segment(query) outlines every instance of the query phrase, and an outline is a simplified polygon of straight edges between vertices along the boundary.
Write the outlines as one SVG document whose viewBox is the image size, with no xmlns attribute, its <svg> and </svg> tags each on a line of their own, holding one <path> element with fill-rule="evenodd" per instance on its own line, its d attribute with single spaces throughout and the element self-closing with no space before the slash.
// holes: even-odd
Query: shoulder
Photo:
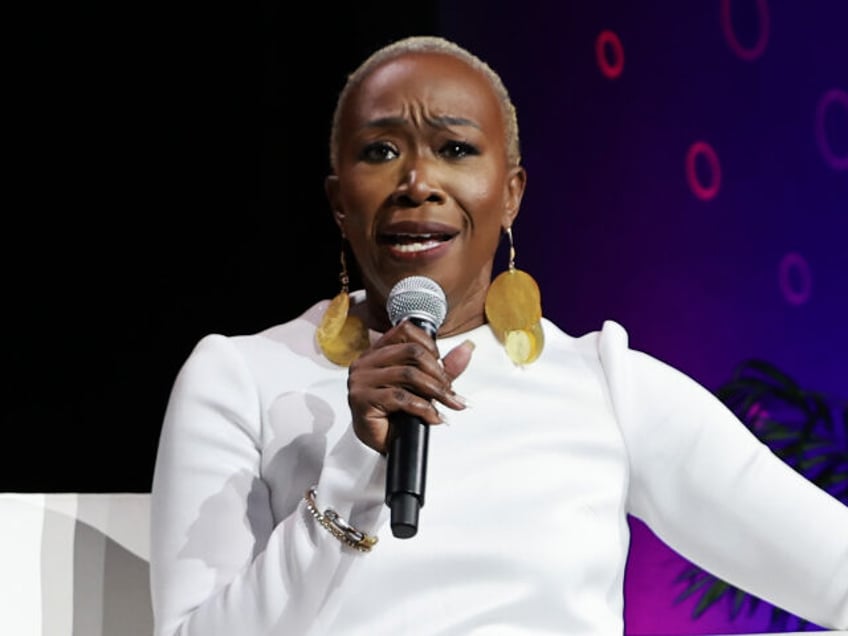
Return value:
<svg viewBox="0 0 848 636">
<path fill-rule="evenodd" d="M 597 359 L 606 368 L 617 368 L 623 365 L 665 365 L 661 361 L 643 351 L 635 349 L 631 346 L 629 333 L 623 325 L 615 320 L 608 319 L 603 321 L 599 329 L 587 332 L 577 336 L 571 335 L 565 332 L 551 321 L 545 320 L 545 335 L 555 346 L 567 348 L 577 353 Z"/>
<path fill-rule="evenodd" d="M 238 344 L 248 344 L 257 342 L 285 344 L 302 338 L 306 335 L 313 336 L 330 301 L 325 299 L 317 302 L 295 318 L 269 327 L 254 334 L 234 336 L 234 341 Z"/>
<path fill-rule="evenodd" d="M 553 322 L 543 317 L 543 324 L 546 342 L 546 346 L 559 351 L 566 351 L 570 353 L 597 359 L 602 363 L 615 360 L 627 355 L 631 352 L 628 333 L 624 327 L 616 321 L 610 320 L 604 321 L 599 329 L 576 335 L 569 334 Z"/>
<path fill-rule="evenodd" d="M 211 333 L 199 338 L 184 365 L 184 370 L 193 368 L 220 375 L 222 368 L 253 374 L 260 374 L 271 369 L 299 367 L 305 370 L 311 366 L 331 369 L 335 366 L 324 358 L 317 347 L 314 336 L 318 324 L 329 300 L 320 300 L 295 318 L 249 334 L 231 334 Z"/>
<path fill-rule="evenodd" d="M 635 384 L 639 386 L 641 391 L 647 383 L 668 388 L 669 384 L 694 382 L 688 375 L 647 352 L 632 347 L 627 329 L 619 322 L 610 319 L 603 321 L 599 329 L 576 336 L 570 335 L 549 321 L 545 322 L 546 349 L 550 349 L 552 356 L 566 356 L 572 360 L 577 359 L 582 360 L 582 365 L 594 368 L 601 376 L 603 381 L 613 393 L 627 394 L 634 391 Z"/>
</svg>

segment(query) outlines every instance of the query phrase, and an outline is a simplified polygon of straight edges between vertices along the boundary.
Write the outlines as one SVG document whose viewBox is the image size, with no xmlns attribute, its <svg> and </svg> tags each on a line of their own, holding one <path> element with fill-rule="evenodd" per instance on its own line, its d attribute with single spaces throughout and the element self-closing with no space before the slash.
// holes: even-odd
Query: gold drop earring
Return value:
<svg viewBox="0 0 848 636">
<path fill-rule="evenodd" d="M 316 331 L 316 340 L 319 347 L 327 359 L 340 366 L 348 366 L 364 351 L 370 346 L 368 331 L 361 319 L 353 315 L 349 315 L 350 302 L 349 289 L 349 278 L 346 263 L 344 248 L 343 246 L 340 253 L 341 270 L 339 277 L 341 284 L 341 290 L 330 302 Z"/>
<path fill-rule="evenodd" d="M 511 226 L 505 230 L 509 240 L 509 258 L 508 269 L 497 276 L 490 285 L 485 302 L 485 311 L 487 319 L 497 339 L 503 344 L 510 359 L 517 365 L 522 366 L 532 362 L 538 358 L 544 346 L 544 336 L 541 323 L 542 314 L 540 292 L 537 282 L 527 273 L 515 268 L 515 250 Z"/>
</svg>

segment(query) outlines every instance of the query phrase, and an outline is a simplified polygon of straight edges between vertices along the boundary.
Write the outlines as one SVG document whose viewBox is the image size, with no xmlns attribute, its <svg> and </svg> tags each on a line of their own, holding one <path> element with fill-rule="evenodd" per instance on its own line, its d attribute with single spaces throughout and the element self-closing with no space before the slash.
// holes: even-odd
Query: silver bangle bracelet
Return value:
<svg viewBox="0 0 848 636">
<path fill-rule="evenodd" d="M 332 508 L 327 508 L 322 514 L 318 509 L 316 501 L 317 491 L 317 486 L 312 486 L 305 492 L 304 497 L 307 509 L 318 522 L 336 538 L 344 544 L 362 552 L 370 552 L 379 539 L 375 536 L 369 535 L 351 525 Z"/>
</svg>

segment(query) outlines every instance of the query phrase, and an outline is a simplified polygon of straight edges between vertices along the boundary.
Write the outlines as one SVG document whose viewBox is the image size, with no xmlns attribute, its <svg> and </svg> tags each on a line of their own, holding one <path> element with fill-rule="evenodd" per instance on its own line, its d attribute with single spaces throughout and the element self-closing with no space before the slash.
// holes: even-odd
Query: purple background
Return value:
<svg viewBox="0 0 848 636">
<path fill-rule="evenodd" d="M 713 390 L 729 378 L 735 366 L 746 358 L 762 358 L 778 366 L 808 389 L 823 391 L 837 407 L 848 402 L 848 129 L 848 4 L 835 0 L 808 3 L 755 1 L 639 2 L 500 3 L 473 1 L 441 3 L 442 33 L 480 54 L 503 76 L 517 107 L 529 189 L 514 229 L 518 266 L 533 274 L 541 286 L 545 313 L 573 335 L 597 329 L 605 319 L 615 319 L 629 330 L 632 345 L 674 365 Z M 628 634 L 695 634 L 767 631 L 768 609 L 730 621 L 724 599 L 696 621 L 689 618 L 697 596 L 677 606 L 673 600 L 683 588 L 672 581 L 686 562 L 658 540 L 640 521 L 632 520 L 633 542 L 626 589 Z M 715 151 L 720 173 L 717 194 L 707 200 L 697 197 L 687 178 L 686 151 L 701 140 Z M 596 38 L 606 29 L 619 36 L 623 58 L 607 47 L 604 60 L 622 71 L 613 79 L 603 73 L 596 54 Z M 703 155 L 691 166 L 699 183 L 709 187 L 717 176 Z M 781 261 L 789 255 L 789 268 L 781 275 Z"/>
</svg>

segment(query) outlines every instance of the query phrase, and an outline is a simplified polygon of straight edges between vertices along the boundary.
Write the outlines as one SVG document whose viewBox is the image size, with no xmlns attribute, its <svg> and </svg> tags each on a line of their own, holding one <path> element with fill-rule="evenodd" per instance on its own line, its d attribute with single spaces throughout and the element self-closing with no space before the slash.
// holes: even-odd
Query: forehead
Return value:
<svg viewBox="0 0 848 636">
<path fill-rule="evenodd" d="M 384 62 L 371 71 L 351 94 L 346 109 L 348 116 L 366 120 L 383 116 L 407 114 L 410 108 L 423 108 L 431 115 L 470 118 L 481 126 L 502 125 L 500 102 L 489 80 L 482 71 L 471 66 L 465 61 L 448 54 L 431 52 L 417 52 L 404 54 Z"/>
</svg>

